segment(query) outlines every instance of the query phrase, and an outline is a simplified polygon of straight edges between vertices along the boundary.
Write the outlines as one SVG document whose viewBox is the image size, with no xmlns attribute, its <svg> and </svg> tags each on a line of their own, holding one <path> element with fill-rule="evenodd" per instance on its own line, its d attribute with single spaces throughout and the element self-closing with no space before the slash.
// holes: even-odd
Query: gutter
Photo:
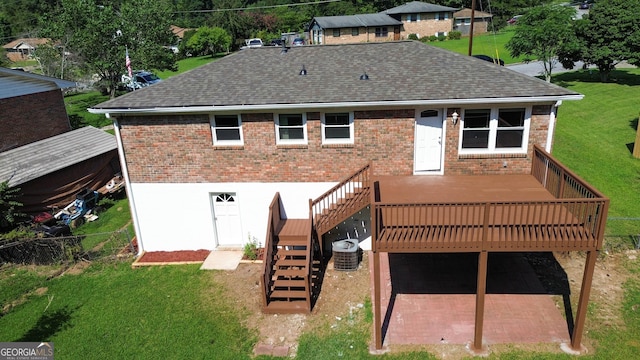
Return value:
<svg viewBox="0 0 640 360">
<path fill-rule="evenodd" d="M 279 104 L 235 105 L 178 106 L 166 107 L 134 108 L 88 108 L 89 112 L 95 114 L 148 114 L 205 113 L 243 111 L 262 111 L 303 110 L 346 108 L 357 109 L 374 108 L 442 106 L 449 107 L 465 105 L 490 104 L 525 103 L 556 102 L 566 100 L 582 100 L 585 95 L 577 94 L 575 95 L 496 98 L 454 99 L 430 100 L 413 100 L 391 101 L 351 102 L 313 103 Z"/>
<path fill-rule="evenodd" d="M 128 169 L 121 137 L 119 124 L 117 118 L 112 118 L 109 113 L 105 113 L 105 116 L 112 119 L 117 142 L 117 146 L 122 173 L 125 183 L 126 190 L 129 201 L 132 218 L 134 225 L 134 230 L 138 247 L 138 252 L 137 256 L 141 256 L 144 252 L 144 248 L 140 230 L 135 201 L 128 172 Z"/>
</svg>

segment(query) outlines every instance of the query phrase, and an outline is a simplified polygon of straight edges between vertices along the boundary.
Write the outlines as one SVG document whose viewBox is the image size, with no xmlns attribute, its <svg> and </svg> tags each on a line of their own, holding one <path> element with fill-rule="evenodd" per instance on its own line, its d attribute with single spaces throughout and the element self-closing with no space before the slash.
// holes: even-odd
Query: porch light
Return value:
<svg viewBox="0 0 640 360">
<path fill-rule="evenodd" d="M 459 114 L 455 111 L 454 111 L 451 116 L 452 116 L 452 123 L 453 125 L 457 124 L 458 118 L 459 118 Z"/>
<path fill-rule="evenodd" d="M 302 65 L 302 69 L 300 70 L 299 75 L 303 76 L 307 75 L 307 70 L 306 70 L 304 65 Z"/>
</svg>

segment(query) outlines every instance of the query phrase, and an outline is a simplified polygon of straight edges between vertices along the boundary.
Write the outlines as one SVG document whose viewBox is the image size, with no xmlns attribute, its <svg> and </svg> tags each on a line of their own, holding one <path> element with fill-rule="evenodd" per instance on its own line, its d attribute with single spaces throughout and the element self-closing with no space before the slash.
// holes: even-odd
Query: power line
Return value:
<svg viewBox="0 0 640 360">
<path fill-rule="evenodd" d="M 228 11 L 253 10 L 258 9 L 274 8 L 283 7 L 290 7 L 294 6 L 309 5 L 326 3 L 339 2 L 343 0 L 324 0 L 320 1 L 310 2 L 290 4 L 277 5 L 265 6 L 251 7 L 233 8 L 223 9 L 201 10 L 195 10 L 175 11 L 172 13 L 206 13 Z"/>
</svg>

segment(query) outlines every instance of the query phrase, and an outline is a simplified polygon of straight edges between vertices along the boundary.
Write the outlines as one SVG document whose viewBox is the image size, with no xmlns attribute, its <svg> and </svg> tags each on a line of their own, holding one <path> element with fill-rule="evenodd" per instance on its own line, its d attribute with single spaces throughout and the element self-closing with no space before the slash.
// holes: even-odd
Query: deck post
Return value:
<svg viewBox="0 0 640 360">
<path fill-rule="evenodd" d="M 587 254 L 581 289 L 578 306 L 576 313 L 575 324 L 571 340 L 571 348 L 577 351 L 581 351 L 581 339 L 583 334 L 588 303 L 596 261 L 599 252 L 591 249 Z"/>
<path fill-rule="evenodd" d="M 380 263 L 380 252 L 373 252 L 374 270 L 374 329 L 375 349 L 378 350 L 382 349 L 382 327 L 381 310 L 381 306 Z"/>
<path fill-rule="evenodd" d="M 486 250 L 482 250 L 479 254 L 478 263 L 477 291 L 476 298 L 475 321 L 474 338 L 473 349 L 477 351 L 482 349 L 482 340 L 483 328 L 484 310 L 486 287 L 488 253 Z"/>
</svg>

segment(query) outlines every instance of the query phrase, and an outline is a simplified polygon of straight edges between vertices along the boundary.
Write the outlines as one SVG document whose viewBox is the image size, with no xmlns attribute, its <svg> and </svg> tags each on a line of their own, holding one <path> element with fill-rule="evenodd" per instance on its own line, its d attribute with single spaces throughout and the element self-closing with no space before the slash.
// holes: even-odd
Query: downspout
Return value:
<svg viewBox="0 0 640 360">
<path fill-rule="evenodd" d="M 549 153 L 550 154 L 551 152 L 552 144 L 555 131 L 556 120 L 556 116 L 558 109 L 558 107 L 562 104 L 562 100 L 558 100 L 554 105 L 551 110 L 549 119 L 549 123 L 546 143 L 545 147 L 545 151 Z"/>
<path fill-rule="evenodd" d="M 140 234 L 140 230 L 135 202 L 131 186 L 123 145 L 121 138 L 120 127 L 117 118 L 113 117 L 112 120 L 116 137 L 120 164 L 123 177 L 124 178 L 126 191 L 129 202 L 132 219 L 134 226 L 134 230 L 138 247 L 138 252 L 137 256 L 141 256 L 144 248 L 141 235 Z M 110 113 L 105 113 L 106 118 L 111 119 Z"/>
</svg>

